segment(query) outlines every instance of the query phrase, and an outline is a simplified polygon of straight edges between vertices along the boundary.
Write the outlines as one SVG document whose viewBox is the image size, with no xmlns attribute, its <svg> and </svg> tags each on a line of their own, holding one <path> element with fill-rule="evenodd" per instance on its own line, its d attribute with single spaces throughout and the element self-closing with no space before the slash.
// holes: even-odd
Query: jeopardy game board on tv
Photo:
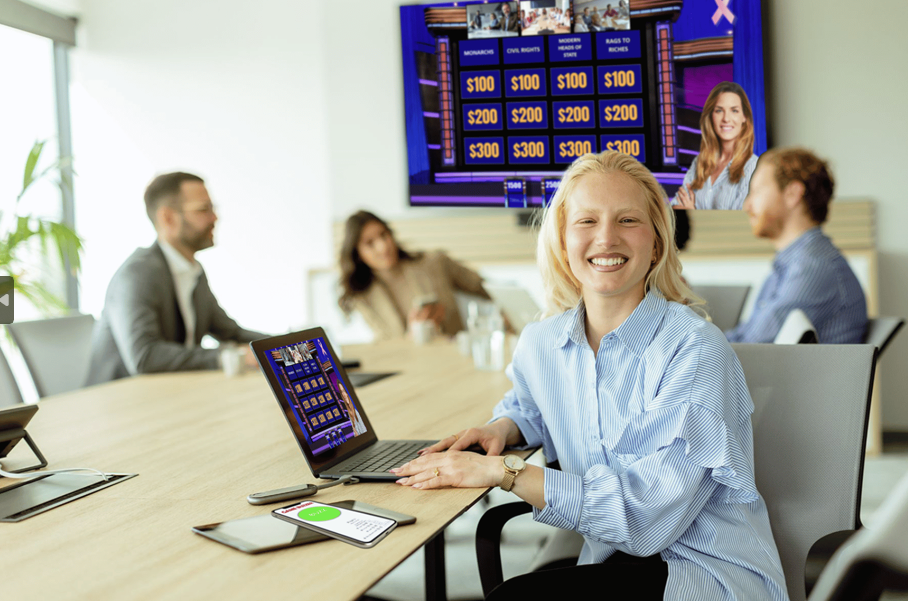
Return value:
<svg viewBox="0 0 908 601">
<path fill-rule="evenodd" d="M 540 0 L 513 2 L 458 2 L 400 7 L 410 204 L 416 206 L 539 206 L 554 192 L 561 174 L 581 153 L 617 150 L 634 156 L 652 171 L 670 195 L 676 190 L 700 148 L 699 118 L 708 93 L 720 81 L 733 81 L 743 86 L 753 108 L 757 155 L 766 149 L 761 5 L 759 0 Z"/>
</svg>

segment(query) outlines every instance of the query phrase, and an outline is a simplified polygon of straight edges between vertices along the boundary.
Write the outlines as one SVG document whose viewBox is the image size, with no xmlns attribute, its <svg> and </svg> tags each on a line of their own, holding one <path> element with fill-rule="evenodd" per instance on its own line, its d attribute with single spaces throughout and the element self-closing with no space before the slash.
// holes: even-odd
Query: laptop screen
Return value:
<svg viewBox="0 0 908 601">
<path fill-rule="evenodd" d="M 344 371 L 321 329 L 316 329 L 256 341 L 252 345 L 259 362 L 314 474 L 355 452 L 376 438 Z"/>
</svg>

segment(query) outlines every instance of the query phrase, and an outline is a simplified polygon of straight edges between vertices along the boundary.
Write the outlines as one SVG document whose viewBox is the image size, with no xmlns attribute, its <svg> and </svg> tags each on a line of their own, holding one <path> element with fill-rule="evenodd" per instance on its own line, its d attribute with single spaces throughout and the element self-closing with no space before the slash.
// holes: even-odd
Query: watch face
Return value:
<svg viewBox="0 0 908 601">
<path fill-rule="evenodd" d="M 508 468 L 517 470 L 521 470 L 525 467 L 525 463 L 523 459 L 514 455 L 509 455 L 504 458 L 504 463 Z"/>
</svg>

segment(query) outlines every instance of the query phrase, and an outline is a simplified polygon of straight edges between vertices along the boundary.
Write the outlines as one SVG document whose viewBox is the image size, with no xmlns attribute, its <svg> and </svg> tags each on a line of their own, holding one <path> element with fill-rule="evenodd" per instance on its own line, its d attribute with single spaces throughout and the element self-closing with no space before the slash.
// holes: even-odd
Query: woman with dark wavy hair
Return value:
<svg viewBox="0 0 908 601">
<path fill-rule="evenodd" d="M 680 208 L 741 210 L 748 191 L 750 179 L 755 169 L 758 157 L 753 153 L 754 141 L 754 130 L 752 109 L 746 94 L 741 86 L 732 82 L 720 82 L 709 94 L 700 118 L 701 136 L 700 152 L 687 173 L 673 203 Z"/>
<path fill-rule="evenodd" d="M 378 339 L 400 338 L 407 335 L 413 322 L 433 321 L 442 335 L 453 335 L 464 328 L 453 292 L 459 291 L 489 299 L 477 273 L 456 262 L 441 252 L 409 253 L 398 245 L 388 224 L 376 215 L 367 211 L 358 211 L 347 219 L 344 239 L 340 254 L 341 286 L 340 307 L 348 315 L 354 311 L 360 312 Z"/>
</svg>

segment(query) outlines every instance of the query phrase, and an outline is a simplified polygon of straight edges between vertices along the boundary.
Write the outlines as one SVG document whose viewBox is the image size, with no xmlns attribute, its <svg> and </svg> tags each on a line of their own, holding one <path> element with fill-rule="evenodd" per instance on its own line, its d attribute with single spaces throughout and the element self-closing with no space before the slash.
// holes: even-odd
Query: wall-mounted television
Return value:
<svg viewBox="0 0 908 601">
<path fill-rule="evenodd" d="M 761 0 L 525 0 L 508 2 L 455 2 L 401 6 L 400 11 L 410 206 L 516 206 L 516 179 L 524 179 L 526 206 L 541 206 L 552 183 L 579 154 L 616 149 L 639 158 L 672 195 L 700 150 L 700 117 L 707 95 L 718 82 L 733 81 L 743 86 L 753 109 L 756 155 L 766 150 Z"/>
</svg>

